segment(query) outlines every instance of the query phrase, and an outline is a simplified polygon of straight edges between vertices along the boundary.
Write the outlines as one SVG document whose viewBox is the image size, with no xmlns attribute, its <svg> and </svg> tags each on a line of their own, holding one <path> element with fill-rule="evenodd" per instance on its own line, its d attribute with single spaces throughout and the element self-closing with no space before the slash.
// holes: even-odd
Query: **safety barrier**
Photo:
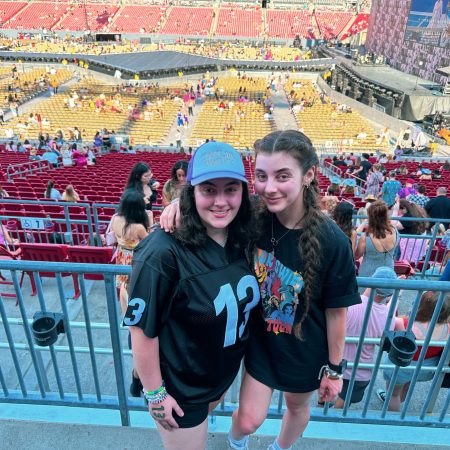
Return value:
<svg viewBox="0 0 450 450">
<path fill-rule="evenodd" d="M 124 427 L 130 424 L 129 410 L 147 410 L 143 400 L 127 397 L 127 387 L 132 365 L 131 354 L 126 345 L 127 331 L 121 324 L 120 311 L 115 284 L 115 274 L 130 274 L 130 266 L 79 264 L 1 260 L 0 268 L 3 274 L 11 279 L 18 302 L 17 308 L 0 292 L 0 315 L 2 329 L 0 347 L 3 362 L 0 366 L 0 403 L 35 404 L 71 406 L 118 410 Z M 347 337 L 347 342 L 357 344 L 355 361 L 348 364 L 355 369 L 371 369 L 373 373 L 361 406 L 349 408 L 349 399 L 345 402 L 343 409 L 312 407 L 312 419 L 318 421 L 406 425 L 450 428 L 450 418 L 447 413 L 450 405 L 450 391 L 441 387 L 445 374 L 450 377 L 450 337 L 445 341 L 431 339 L 445 296 L 450 290 L 450 282 L 418 280 L 391 280 L 359 278 L 359 287 L 394 288 L 395 292 L 390 302 L 383 338 L 365 338 L 370 313 L 374 299 L 371 290 L 360 336 Z M 423 292 L 428 290 L 440 292 L 439 298 L 423 340 L 415 341 L 422 349 L 415 365 L 401 368 L 413 373 L 407 396 L 399 414 L 388 411 L 388 405 L 400 368 L 389 361 L 397 361 L 389 352 L 389 360 L 384 360 L 382 351 L 376 351 L 373 363 L 360 363 L 363 345 L 376 344 L 388 352 L 389 328 L 398 306 L 410 301 L 411 309 L 407 332 L 410 331 Z M 382 370 L 394 368 L 392 379 L 384 405 L 370 403 Z M 62 277 L 68 273 L 78 275 L 82 297 L 76 301 L 66 299 L 67 284 Z M 236 406 L 238 381 L 236 381 L 225 401 L 214 412 L 218 415 L 229 415 Z M 38 301 L 29 299 L 29 285 L 19 286 L 19 271 L 31 272 L 37 285 Z M 426 352 L 431 347 L 443 347 L 440 359 L 435 366 L 423 365 Z M 280 418 L 283 411 L 283 397 L 281 393 L 269 412 L 270 417 Z M 431 382 L 418 389 L 418 376 L 423 373 L 431 373 Z M 56 279 L 43 281 L 42 275 L 55 272 Z M 354 370 L 350 379 L 348 399 L 354 386 L 355 376 Z M 93 275 L 101 275 L 104 280 L 90 281 Z M 94 317 L 105 317 L 103 322 L 93 322 Z M 404 351 L 399 344 L 394 349 Z"/>
</svg>

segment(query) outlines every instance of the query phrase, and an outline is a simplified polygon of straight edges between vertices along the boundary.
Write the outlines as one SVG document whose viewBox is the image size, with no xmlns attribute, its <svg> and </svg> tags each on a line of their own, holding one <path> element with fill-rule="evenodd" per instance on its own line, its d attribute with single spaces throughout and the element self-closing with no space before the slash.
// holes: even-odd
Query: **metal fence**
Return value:
<svg viewBox="0 0 450 450">
<path fill-rule="evenodd" d="M 127 390 L 132 364 L 131 353 L 126 344 L 128 332 L 122 325 L 114 275 L 131 273 L 129 266 L 60 263 L 1 260 L 0 265 L 1 274 L 12 282 L 10 288 L 17 296 L 17 305 L 0 292 L 0 387 L 0 403 L 37 404 L 71 406 L 119 410 L 123 426 L 130 425 L 130 410 L 147 410 L 143 400 L 128 397 Z M 432 334 L 446 293 L 450 291 L 450 283 L 425 280 L 387 280 L 359 278 L 359 287 L 392 287 L 396 290 L 391 301 L 385 328 L 386 333 L 398 307 L 409 303 L 409 329 L 417 312 L 422 293 L 428 290 L 438 291 L 440 296 L 424 339 L 415 343 L 423 347 L 415 366 L 401 369 L 413 371 L 412 381 L 405 401 L 399 414 L 387 410 L 399 369 L 383 357 L 384 352 L 376 349 L 374 361 L 370 363 L 359 362 L 364 345 L 384 345 L 385 340 L 378 338 L 364 338 L 373 302 L 373 289 L 369 299 L 360 336 L 347 337 L 347 342 L 357 344 L 356 359 L 348 365 L 354 368 L 372 369 L 373 373 L 362 404 L 357 409 L 346 401 L 343 409 L 312 407 L 312 420 L 325 421 L 426 426 L 450 428 L 449 408 L 450 402 L 450 390 L 441 387 L 445 374 L 450 372 L 450 339 L 433 341 Z M 379 385 L 382 371 L 388 368 L 395 368 L 385 404 L 373 403 L 375 387 Z M 216 415 L 229 415 L 237 405 L 238 377 L 225 400 L 216 410 Z M 78 273 L 81 292 L 80 300 L 66 300 L 67 282 L 65 275 Z M 19 271 L 25 271 L 33 275 L 37 286 L 37 300 L 30 297 L 30 285 L 19 286 Z M 429 346 L 442 347 L 442 354 L 436 366 L 422 365 Z M 283 395 L 276 393 L 268 417 L 280 418 L 283 412 Z M 419 375 L 425 372 L 433 373 L 431 382 L 418 382 Z M 349 398 L 354 385 L 355 377 L 353 370 L 347 398 Z M 88 280 L 93 274 L 102 275 L 104 280 L 93 281 Z M 55 279 L 42 278 L 50 273 L 55 273 Z"/>
</svg>

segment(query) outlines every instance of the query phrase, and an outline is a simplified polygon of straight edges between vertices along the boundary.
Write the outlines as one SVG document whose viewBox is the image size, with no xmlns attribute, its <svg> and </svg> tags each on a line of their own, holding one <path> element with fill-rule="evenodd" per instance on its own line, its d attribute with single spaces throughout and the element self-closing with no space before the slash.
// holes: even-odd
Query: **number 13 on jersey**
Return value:
<svg viewBox="0 0 450 450">
<path fill-rule="evenodd" d="M 254 276 L 247 275 L 241 278 L 237 286 L 237 298 L 232 287 L 229 283 L 222 285 L 217 296 L 214 300 L 214 304 L 216 316 L 220 315 L 225 308 L 227 316 L 224 339 L 224 348 L 235 344 L 238 332 L 241 339 L 249 318 L 251 309 L 257 305 L 260 295 L 258 284 Z M 250 294 L 252 301 L 246 304 L 244 311 L 244 319 L 238 328 L 239 314 L 239 303 L 247 298 Z M 249 293 L 248 290 L 252 291 Z"/>
</svg>

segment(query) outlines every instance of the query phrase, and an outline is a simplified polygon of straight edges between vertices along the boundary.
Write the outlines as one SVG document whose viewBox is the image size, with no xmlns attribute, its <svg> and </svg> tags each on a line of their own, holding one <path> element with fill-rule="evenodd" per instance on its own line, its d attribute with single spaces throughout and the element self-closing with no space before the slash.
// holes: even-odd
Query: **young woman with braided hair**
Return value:
<svg viewBox="0 0 450 450">
<path fill-rule="evenodd" d="M 261 298 L 260 308 L 255 308 L 250 324 L 250 338 L 245 357 L 245 373 L 241 387 L 239 408 L 233 415 L 233 425 L 228 437 L 230 447 L 234 449 L 248 449 L 248 435 L 256 431 L 265 419 L 274 389 L 283 391 L 287 410 L 284 415 L 280 434 L 270 446 L 270 450 L 289 449 L 303 432 L 309 421 L 309 406 L 313 392 L 319 388 L 319 401 L 332 402 L 342 388 L 343 354 L 347 306 L 359 303 L 352 250 L 349 240 L 333 221 L 320 211 L 318 184 L 316 174 L 319 161 L 309 138 L 297 130 L 274 131 L 255 143 L 256 161 L 255 189 L 264 205 L 257 221 L 260 234 L 257 242 L 256 273 L 260 284 Z"/>
<path fill-rule="evenodd" d="M 252 312 L 250 323 L 250 336 L 245 356 L 245 373 L 241 387 L 239 408 L 233 415 L 233 425 L 228 436 L 229 447 L 240 450 L 248 448 L 248 435 L 254 433 L 265 419 L 274 389 L 283 391 L 287 410 L 284 415 L 280 434 L 269 448 L 270 450 L 289 449 L 306 428 L 309 420 L 309 405 L 313 392 L 319 388 L 319 399 L 330 403 L 341 390 L 344 365 L 342 358 L 346 325 L 346 308 L 361 301 L 357 289 L 354 263 L 350 241 L 334 222 L 321 212 L 316 174 L 319 161 L 309 138 L 295 130 L 272 132 L 255 143 L 256 161 L 255 190 L 261 201 L 262 207 L 257 219 L 258 236 L 255 255 L 255 270 L 260 286 L 261 302 Z M 161 217 L 161 226 L 168 231 L 172 229 L 177 207 L 171 204 Z"/>
</svg>

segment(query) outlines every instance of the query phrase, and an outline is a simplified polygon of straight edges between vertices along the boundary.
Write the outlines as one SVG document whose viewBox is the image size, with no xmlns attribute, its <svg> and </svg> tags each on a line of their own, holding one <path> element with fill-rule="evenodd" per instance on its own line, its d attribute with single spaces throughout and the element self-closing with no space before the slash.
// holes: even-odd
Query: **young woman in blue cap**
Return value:
<svg viewBox="0 0 450 450">
<path fill-rule="evenodd" d="M 250 322 L 250 337 L 244 361 L 246 370 L 242 381 L 239 408 L 233 415 L 233 425 L 228 437 L 230 448 L 248 449 L 248 435 L 254 433 L 266 418 L 274 388 L 284 392 L 286 411 L 283 418 L 280 434 L 270 446 L 270 450 L 289 449 L 303 432 L 309 421 L 309 406 L 314 390 L 319 390 L 319 400 L 330 403 L 342 389 L 342 376 L 345 366 L 343 355 L 347 307 L 361 302 L 357 289 L 354 261 L 349 240 L 333 221 L 320 212 L 318 184 L 316 173 L 319 161 L 311 142 L 303 133 L 292 130 L 271 133 L 255 143 L 255 189 L 263 204 L 262 212 L 257 216 L 258 236 L 254 260 L 261 293 L 261 302 L 255 309 Z"/>
<path fill-rule="evenodd" d="M 188 182 L 180 197 L 182 224 L 172 236 L 158 229 L 142 242 L 134 252 L 133 269 L 129 286 L 129 300 L 124 322 L 130 328 L 135 366 L 142 382 L 150 413 L 155 420 L 165 449 L 199 450 L 205 447 L 208 412 L 216 406 L 238 373 L 249 335 L 248 321 L 251 309 L 259 302 L 260 295 L 257 280 L 253 274 L 251 221 L 252 213 L 243 163 L 237 151 L 227 144 L 211 142 L 198 148 L 189 164 L 187 178 Z"/>
</svg>

